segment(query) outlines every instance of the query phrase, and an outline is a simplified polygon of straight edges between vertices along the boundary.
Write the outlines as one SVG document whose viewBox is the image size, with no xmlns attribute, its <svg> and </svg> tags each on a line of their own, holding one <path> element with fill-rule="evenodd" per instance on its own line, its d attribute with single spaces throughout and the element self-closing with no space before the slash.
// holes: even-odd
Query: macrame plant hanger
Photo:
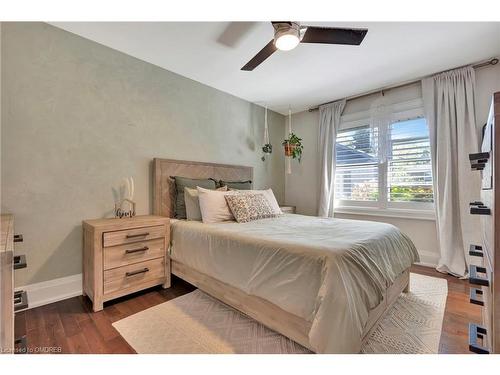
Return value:
<svg viewBox="0 0 500 375">
<path fill-rule="evenodd" d="M 289 105 L 288 114 L 288 132 L 287 137 L 291 137 L 290 136 L 292 133 L 292 121 L 291 108 Z M 288 174 L 292 174 L 291 163 L 292 156 L 286 156 L 285 154 L 286 172 Z"/>
<path fill-rule="evenodd" d="M 271 154 L 272 152 L 272 146 L 270 142 L 268 124 L 268 109 L 266 104 L 265 107 L 265 111 L 264 126 L 264 130 L 263 145 L 262 150 L 264 154 L 260 160 L 265 161 L 265 155 L 267 154 Z"/>
</svg>

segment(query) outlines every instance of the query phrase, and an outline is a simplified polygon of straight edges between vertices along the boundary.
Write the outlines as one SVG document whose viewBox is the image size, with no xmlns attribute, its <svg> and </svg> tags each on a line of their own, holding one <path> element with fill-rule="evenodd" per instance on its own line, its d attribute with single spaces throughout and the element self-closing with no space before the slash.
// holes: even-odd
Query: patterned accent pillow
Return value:
<svg viewBox="0 0 500 375">
<path fill-rule="evenodd" d="M 259 219 L 270 218 L 278 216 L 274 212 L 266 197 L 262 193 L 254 194 L 249 193 L 245 194 L 225 195 L 225 198 L 231 211 L 237 222 L 241 223 Z"/>
</svg>

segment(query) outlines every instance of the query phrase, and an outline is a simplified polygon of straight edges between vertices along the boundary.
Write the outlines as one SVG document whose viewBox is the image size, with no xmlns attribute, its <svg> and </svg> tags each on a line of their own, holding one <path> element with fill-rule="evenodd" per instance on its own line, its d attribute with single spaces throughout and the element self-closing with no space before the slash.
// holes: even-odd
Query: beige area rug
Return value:
<svg viewBox="0 0 500 375">
<path fill-rule="evenodd" d="M 133 348 L 139 353 L 162 353 L 166 354 L 183 353 L 264 353 L 290 354 L 310 353 L 307 349 L 204 293 L 198 289 L 188 294 L 158 305 L 116 322 L 113 325 Z M 402 293 L 391 309 L 361 348 L 363 353 L 437 353 L 438 349 L 447 294 L 447 284 L 446 280 L 411 273 L 410 284 L 410 293 Z"/>
</svg>

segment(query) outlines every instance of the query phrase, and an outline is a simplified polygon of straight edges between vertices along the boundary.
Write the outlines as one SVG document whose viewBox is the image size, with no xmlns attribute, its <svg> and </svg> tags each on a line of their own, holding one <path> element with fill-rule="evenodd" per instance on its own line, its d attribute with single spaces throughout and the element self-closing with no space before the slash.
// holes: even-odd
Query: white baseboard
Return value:
<svg viewBox="0 0 500 375">
<path fill-rule="evenodd" d="M 77 296 L 82 295 L 82 274 L 78 274 L 70 276 L 51 280 L 19 287 L 16 287 L 15 290 L 22 290 L 27 291 L 28 297 L 29 309 L 63 300 Z"/>
</svg>

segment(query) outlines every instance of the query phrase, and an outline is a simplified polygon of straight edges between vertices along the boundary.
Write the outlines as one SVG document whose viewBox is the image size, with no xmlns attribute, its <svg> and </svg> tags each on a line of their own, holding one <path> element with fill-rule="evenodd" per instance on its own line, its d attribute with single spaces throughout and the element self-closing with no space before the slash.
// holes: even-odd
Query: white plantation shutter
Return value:
<svg viewBox="0 0 500 375">
<path fill-rule="evenodd" d="M 335 195 L 337 200 L 364 201 L 377 201 L 379 188 L 378 169 L 378 158 L 376 152 L 376 146 L 374 140 L 376 137 L 372 136 L 369 126 L 364 126 L 358 128 L 345 130 L 338 133 L 336 145 L 336 165 L 335 188 Z"/>
<path fill-rule="evenodd" d="M 375 129 L 375 134 L 371 134 L 369 125 L 352 128 L 338 132 L 336 144 L 336 161 L 335 194 L 337 206 L 361 206 L 385 208 L 399 208 L 432 209 L 433 199 L 429 133 L 425 118 L 413 118 L 413 119 L 394 122 L 383 129 Z M 388 139 L 388 147 L 380 150 L 377 146 L 378 134 L 380 130 Z M 380 155 L 381 151 L 388 155 Z"/>
<path fill-rule="evenodd" d="M 389 132 L 391 149 L 388 158 L 387 189 L 387 197 L 389 202 L 408 202 L 433 203 L 431 158 L 429 135 L 427 126 L 423 118 L 404 121 L 391 124 Z"/>
</svg>

